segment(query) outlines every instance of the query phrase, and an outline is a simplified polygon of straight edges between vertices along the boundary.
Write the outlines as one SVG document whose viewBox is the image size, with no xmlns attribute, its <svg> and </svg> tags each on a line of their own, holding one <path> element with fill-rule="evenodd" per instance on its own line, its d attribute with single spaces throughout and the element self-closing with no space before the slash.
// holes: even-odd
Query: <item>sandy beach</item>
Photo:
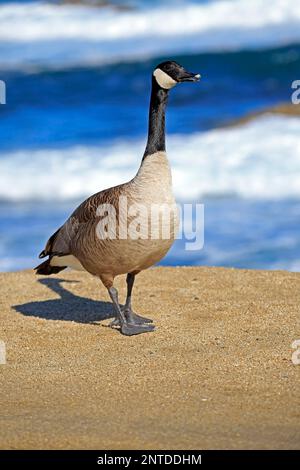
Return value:
<svg viewBox="0 0 300 470">
<path fill-rule="evenodd" d="M 300 421 L 299 366 L 292 364 L 292 342 L 300 337 L 300 275 L 295 273 L 206 268 L 154 268 L 137 276 L 134 300 L 135 311 L 154 318 L 157 329 L 154 333 L 127 338 L 107 326 L 113 311 L 104 288 L 97 280 L 83 273 L 69 272 L 48 278 L 38 277 L 31 272 L 1 273 L 0 340 L 5 341 L 7 352 L 7 363 L 0 365 L 1 407 L 0 448 L 5 449 L 183 449 L 268 449 L 272 448 L 293 449 L 300 447 Z M 125 293 L 124 278 L 119 278 L 116 284 L 123 300 Z"/>
</svg>

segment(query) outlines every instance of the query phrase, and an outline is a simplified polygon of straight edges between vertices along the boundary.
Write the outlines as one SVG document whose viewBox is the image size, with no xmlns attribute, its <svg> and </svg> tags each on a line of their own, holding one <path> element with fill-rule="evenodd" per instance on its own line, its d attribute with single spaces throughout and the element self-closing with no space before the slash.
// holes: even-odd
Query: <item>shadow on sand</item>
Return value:
<svg viewBox="0 0 300 470">
<path fill-rule="evenodd" d="M 50 320 L 56 320 L 71 321 L 81 323 L 95 324 L 100 321 L 114 317 L 113 307 L 112 303 L 103 301 L 97 301 L 75 295 L 66 289 L 62 284 L 77 282 L 79 281 L 70 281 L 62 279 L 40 279 L 39 282 L 58 294 L 61 298 L 42 301 L 36 301 L 14 306 L 13 307 L 16 311 L 24 315 L 29 316 L 37 317 Z"/>
</svg>

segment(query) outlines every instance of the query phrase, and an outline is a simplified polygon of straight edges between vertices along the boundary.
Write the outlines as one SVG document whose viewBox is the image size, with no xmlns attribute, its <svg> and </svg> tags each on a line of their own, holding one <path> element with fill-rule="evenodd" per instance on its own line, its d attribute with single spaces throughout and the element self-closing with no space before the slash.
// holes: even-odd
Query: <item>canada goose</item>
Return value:
<svg viewBox="0 0 300 470">
<path fill-rule="evenodd" d="M 59 272 L 68 267 L 85 270 L 95 276 L 99 277 L 108 291 L 115 308 L 116 317 L 110 326 L 119 327 L 123 335 L 134 335 L 155 330 L 151 320 L 140 316 L 132 312 L 131 297 L 135 277 L 140 271 L 148 268 L 163 258 L 173 243 L 177 228 L 177 211 L 171 211 L 170 232 L 168 237 L 159 236 L 155 238 L 121 237 L 118 231 L 115 237 L 107 238 L 98 235 L 99 220 L 103 220 L 99 214 L 99 207 L 109 204 L 115 208 L 117 216 L 117 229 L 121 224 L 121 220 L 128 217 L 127 208 L 120 211 L 121 197 L 126 198 L 128 204 L 141 204 L 148 209 L 155 205 L 163 205 L 169 208 L 174 208 L 175 202 L 172 189 L 171 173 L 165 150 L 165 110 L 169 90 L 180 82 L 198 82 L 201 75 L 187 72 L 181 65 L 173 61 L 166 61 L 158 65 L 153 71 L 149 118 L 148 138 L 141 165 L 135 177 L 127 183 L 101 191 L 85 200 L 73 213 L 61 228 L 51 236 L 39 257 L 48 259 L 35 268 L 37 274 L 48 275 Z M 118 292 L 113 285 L 115 276 L 127 273 L 127 296 L 125 306 L 121 307 L 118 300 Z M 146 218 L 148 223 L 148 212 Z"/>
</svg>

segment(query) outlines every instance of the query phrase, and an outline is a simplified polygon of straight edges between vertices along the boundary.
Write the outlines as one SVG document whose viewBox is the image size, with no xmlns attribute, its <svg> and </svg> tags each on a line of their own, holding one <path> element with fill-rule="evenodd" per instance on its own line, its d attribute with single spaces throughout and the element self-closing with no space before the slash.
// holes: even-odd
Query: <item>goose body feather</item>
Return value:
<svg viewBox="0 0 300 470">
<path fill-rule="evenodd" d="M 53 240 L 48 242 L 44 253 L 51 257 L 50 266 L 66 266 L 78 269 L 84 269 L 94 275 L 103 277 L 113 278 L 117 275 L 145 269 L 158 262 L 167 253 L 175 238 L 178 226 L 178 215 L 173 194 L 171 173 L 167 157 L 165 152 L 157 152 L 144 159 L 136 176 L 129 182 L 100 192 L 90 197 L 77 208 L 66 222 L 56 233 Z M 149 225 L 149 234 L 150 229 L 159 234 L 158 238 L 121 239 L 116 230 L 116 239 L 100 239 L 97 234 L 97 226 L 100 220 L 97 210 L 103 204 L 111 204 L 115 209 L 117 217 L 117 229 L 120 224 L 120 218 L 127 217 L 127 213 L 119 212 L 120 195 L 126 197 L 128 207 L 141 204 L 147 211 L 147 218 L 151 212 L 153 205 L 161 206 L 169 213 L 170 217 L 156 219 L 157 226 Z M 142 224 L 147 224 L 150 220 L 144 220 L 142 212 L 140 220 Z M 164 230 L 169 231 L 169 237 L 163 238 Z M 169 228 L 162 225 L 169 221 Z"/>
</svg>

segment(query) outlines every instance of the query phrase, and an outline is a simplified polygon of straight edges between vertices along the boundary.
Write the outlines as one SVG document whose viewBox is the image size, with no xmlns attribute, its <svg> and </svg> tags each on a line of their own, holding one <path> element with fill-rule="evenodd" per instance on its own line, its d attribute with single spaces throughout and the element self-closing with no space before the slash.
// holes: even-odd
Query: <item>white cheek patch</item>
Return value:
<svg viewBox="0 0 300 470">
<path fill-rule="evenodd" d="M 158 67 L 153 73 L 154 77 L 155 77 L 157 82 L 160 86 L 161 87 L 165 89 L 169 89 L 175 86 L 177 83 L 175 80 L 166 73 L 160 69 Z"/>
</svg>

